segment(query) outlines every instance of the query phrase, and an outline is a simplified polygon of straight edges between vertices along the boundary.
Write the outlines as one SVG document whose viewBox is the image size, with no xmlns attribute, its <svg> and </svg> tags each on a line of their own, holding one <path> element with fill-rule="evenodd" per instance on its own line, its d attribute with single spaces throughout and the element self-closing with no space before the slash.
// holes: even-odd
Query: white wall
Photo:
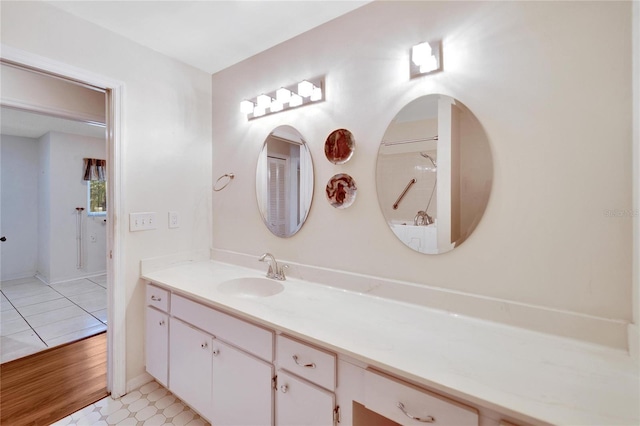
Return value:
<svg viewBox="0 0 640 426">
<path fill-rule="evenodd" d="M 0 38 L 3 44 L 80 68 L 124 83 L 123 127 L 123 208 L 126 213 L 138 211 L 154 211 L 158 213 L 159 227 L 154 231 L 128 233 L 128 217 L 116 217 L 118 232 L 124 232 L 125 279 L 114 284 L 126 287 L 126 329 L 114 331 L 126 333 L 127 351 L 127 380 L 132 380 L 144 372 L 143 342 L 144 330 L 144 284 L 139 278 L 139 259 L 209 247 L 211 231 L 211 82 L 210 75 L 178 62 L 41 2 L 2 2 Z M 167 213 L 174 210 L 180 213 L 180 228 L 168 230 Z"/>
<path fill-rule="evenodd" d="M 235 181 L 224 191 L 214 193 L 213 247 L 257 256 L 266 250 L 287 261 L 408 281 L 472 295 L 624 322 L 631 321 L 632 218 L 607 216 L 606 211 L 631 208 L 631 2 L 375 2 L 213 75 L 213 177 L 234 171 Z M 453 252 L 437 256 L 421 255 L 405 247 L 387 227 L 376 200 L 375 173 L 377 150 L 388 123 L 405 104 L 428 93 L 443 93 L 457 98 L 473 112 L 488 133 L 495 168 L 492 193 L 485 215 L 470 238 Z M 286 124 L 296 127 L 310 145 L 316 176 L 315 198 L 306 224 L 296 236 L 282 240 L 272 235 L 263 224 L 256 208 L 254 170 L 263 140 L 274 127 Z M 239 101 L 317 75 L 326 75 L 326 102 L 249 121 L 239 111 Z M 408 52 L 413 43 L 443 38 L 444 73 L 410 80 Z M 358 198 L 351 208 L 337 211 L 326 202 L 323 192 L 328 179 L 337 172 L 350 173 L 358 184 Z M 328 133 L 342 126 L 354 132 L 357 151 L 350 162 L 339 167 L 324 158 L 323 145 Z M 513 315 L 506 322 L 534 327 Z M 465 313 L 465 305 L 455 310 Z"/>
<path fill-rule="evenodd" d="M 51 134 L 47 133 L 39 138 L 38 143 L 38 230 L 39 230 L 37 242 L 38 246 L 37 269 L 37 273 L 44 282 L 50 282 L 51 268 L 50 256 L 51 254 L 51 223 L 51 188 L 50 179 L 51 175 L 50 171 L 51 165 Z"/>
<path fill-rule="evenodd" d="M 48 245 L 50 268 L 49 282 L 58 282 L 80 277 L 104 273 L 106 269 L 106 231 L 105 216 L 87 217 L 87 182 L 83 180 L 83 158 L 106 159 L 106 141 L 102 139 L 55 132 L 49 132 L 50 161 L 49 170 L 49 185 L 50 197 L 49 202 L 50 226 L 48 230 L 42 229 L 41 233 L 48 232 L 50 236 Z M 78 270 L 77 265 L 76 223 L 76 207 L 84 207 L 83 218 L 83 266 Z M 96 242 L 91 242 L 90 235 L 96 236 Z"/>
<path fill-rule="evenodd" d="M 36 272 L 37 257 L 38 217 L 38 139 L 4 135 L 0 135 L 0 180 L 1 184 L 0 193 L 0 206 L 1 234 L 6 237 L 8 241 L 2 242 L 1 270 L 0 281 L 34 276 Z"/>
</svg>

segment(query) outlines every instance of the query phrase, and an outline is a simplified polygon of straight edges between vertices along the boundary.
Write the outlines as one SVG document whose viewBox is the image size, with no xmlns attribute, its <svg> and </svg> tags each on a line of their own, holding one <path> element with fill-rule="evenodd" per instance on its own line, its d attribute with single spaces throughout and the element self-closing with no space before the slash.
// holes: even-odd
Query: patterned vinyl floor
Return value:
<svg viewBox="0 0 640 426">
<path fill-rule="evenodd" d="M 210 426 L 210 424 L 170 392 L 156 382 L 151 382 L 117 400 L 107 397 L 53 424 L 52 426 L 84 425 L 89 426 L 104 426 L 108 425 L 129 426 L 161 426 L 165 425 L 184 426 Z"/>
</svg>

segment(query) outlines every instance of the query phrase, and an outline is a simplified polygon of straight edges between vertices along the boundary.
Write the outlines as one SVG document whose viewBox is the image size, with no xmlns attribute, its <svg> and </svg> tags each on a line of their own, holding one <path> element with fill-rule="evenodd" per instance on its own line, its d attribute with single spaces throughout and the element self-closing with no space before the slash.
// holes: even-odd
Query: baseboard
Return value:
<svg viewBox="0 0 640 426">
<path fill-rule="evenodd" d="M 68 277 L 56 279 L 49 282 L 46 284 L 56 284 L 73 281 L 84 279 L 89 279 L 96 276 L 104 275 L 106 274 L 106 270 L 101 270 L 103 271 L 96 271 L 72 277 Z"/>
<path fill-rule="evenodd" d="M 37 272 L 38 271 L 28 271 L 30 272 L 19 273 L 7 275 L 4 275 L 0 280 L 1 281 L 9 281 L 28 278 L 32 278 L 36 276 Z"/>
<path fill-rule="evenodd" d="M 640 359 L 640 327 L 636 324 L 628 324 L 628 335 L 629 349 L 629 353 L 631 357 L 636 359 L 636 360 Z"/>
<path fill-rule="evenodd" d="M 126 393 L 128 393 L 139 388 L 144 385 L 154 380 L 152 376 L 146 372 L 126 382 Z"/>
<path fill-rule="evenodd" d="M 289 265 L 288 276 L 373 296 L 445 311 L 450 313 L 503 324 L 623 350 L 629 350 L 629 339 L 628 322 L 623 320 L 603 318 L 570 311 L 556 309 L 440 288 L 417 283 L 387 279 L 378 277 L 294 263 L 282 260 Z M 255 269 L 261 266 L 257 261 L 256 256 L 226 250 L 211 248 L 211 258 L 218 261 Z"/>
</svg>

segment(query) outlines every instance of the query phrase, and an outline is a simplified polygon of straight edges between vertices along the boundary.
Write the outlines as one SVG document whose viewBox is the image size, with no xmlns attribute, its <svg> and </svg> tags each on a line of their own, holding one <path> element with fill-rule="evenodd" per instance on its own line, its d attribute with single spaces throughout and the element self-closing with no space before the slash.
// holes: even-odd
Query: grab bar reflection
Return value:
<svg viewBox="0 0 640 426">
<path fill-rule="evenodd" d="M 409 181 L 409 182 L 396 201 L 393 205 L 393 209 L 395 210 L 397 209 L 399 204 L 411 186 L 417 182 L 415 178 L 414 178 Z"/>
</svg>

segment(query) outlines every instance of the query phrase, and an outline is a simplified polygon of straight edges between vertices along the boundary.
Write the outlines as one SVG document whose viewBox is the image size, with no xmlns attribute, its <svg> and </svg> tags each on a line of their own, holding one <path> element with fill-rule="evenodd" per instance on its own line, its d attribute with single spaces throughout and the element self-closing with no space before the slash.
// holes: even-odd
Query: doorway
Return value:
<svg viewBox="0 0 640 426">
<path fill-rule="evenodd" d="M 106 257 L 106 207 L 105 180 L 83 180 L 83 158 L 106 158 L 105 124 L 98 125 L 4 106 L 0 109 L 0 168 L 2 175 L 0 197 L 0 232 L 4 238 L 0 272 L 0 296 L 2 303 L 2 342 L 0 356 L 3 363 L 49 348 L 103 332 L 107 324 Z"/>
<path fill-rule="evenodd" d="M 123 215 L 121 206 L 122 182 L 121 161 L 122 95 L 124 86 L 122 82 L 37 55 L 3 45 L 0 61 L 66 80 L 81 85 L 93 87 L 104 91 L 106 103 L 106 162 L 111 165 L 107 170 L 107 198 L 109 206 L 106 217 L 106 282 L 107 304 L 107 389 L 115 399 L 126 393 L 126 369 L 125 358 L 126 342 L 125 327 L 126 293 L 123 280 L 124 272 L 124 260 L 122 254 L 122 240 L 124 232 L 119 220 Z M 0 244 L 0 256 L 2 249 Z"/>
</svg>

